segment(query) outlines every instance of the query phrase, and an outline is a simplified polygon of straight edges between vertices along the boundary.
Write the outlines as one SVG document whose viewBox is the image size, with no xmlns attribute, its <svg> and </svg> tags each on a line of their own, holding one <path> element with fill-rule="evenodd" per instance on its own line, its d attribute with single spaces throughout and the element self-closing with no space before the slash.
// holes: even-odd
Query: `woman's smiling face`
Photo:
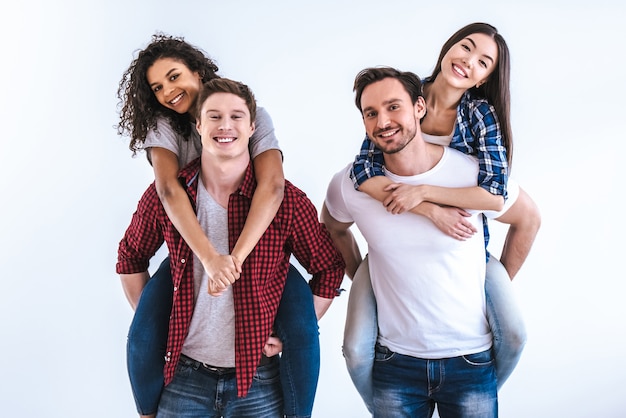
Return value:
<svg viewBox="0 0 626 418">
<path fill-rule="evenodd" d="M 149 84 L 159 103 L 168 108 L 180 114 L 193 113 L 197 96 L 202 84 L 202 79 L 199 73 L 191 71 L 182 61 L 171 58 L 159 58 L 148 69 L 146 73 L 146 77 Z"/>
<path fill-rule="evenodd" d="M 474 33 L 461 40 L 455 44 L 447 51 L 442 60 L 441 67 L 442 74 L 449 84 L 459 88 L 468 89 L 472 87 L 479 86 L 484 83 L 497 66 L 498 60 L 498 47 L 494 39 L 486 34 L 478 33 Z"/>
</svg>

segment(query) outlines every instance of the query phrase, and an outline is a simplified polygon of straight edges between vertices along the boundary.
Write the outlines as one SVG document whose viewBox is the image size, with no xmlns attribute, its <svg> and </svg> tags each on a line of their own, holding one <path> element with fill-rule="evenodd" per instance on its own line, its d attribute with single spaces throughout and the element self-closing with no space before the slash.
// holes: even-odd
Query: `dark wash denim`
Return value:
<svg viewBox="0 0 626 418">
<path fill-rule="evenodd" d="M 169 260 L 168 256 L 147 283 L 142 292 L 129 330 L 127 342 L 127 367 L 137 410 L 142 415 L 148 415 L 156 413 L 164 382 L 163 369 L 172 303 L 173 289 Z"/>
<path fill-rule="evenodd" d="M 320 362 L 319 331 L 314 309 L 310 287 L 295 267 L 290 265 L 286 283 L 275 321 L 276 333 L 283 343 L 283 352 L 281 356 L 280 370 L 286 417 L 307 417 L 311 415 L 318 381 Z M 168 256 L 162 263 L 143 289 L 128 335 L 127 348 L 127 365 L 132 390 L 138 412 L 143 415 L 156 413 L 164 383 L 163 370 L 172 300 L 173 288 Z"/>
<path fill-rule="evenodd" d="M 202 367 L 199 362 L 184 358 L 179 361 L 175 375 L 171 383 L 163 391 L 158 408 L 157 417 L 163 418 L 283 418 L 283 403 L 280 382 L 279 359 L 275 356 L 269 364 L 258 367 L 247 395 L 241 398 L 237 397 L 237 386 L 235 372 L 223 373 L 208 370 Z"/>
<path fill-rule="evenodd" d="M 377 343 L 373 373 L 373 394 L 374 418 L 431 418 L 436 405 L 440 418 L 494 418 L 498 417 L 497 385 L 492 350 L 450 358 L 438 359 L 422 359 L 393 352 Z"/>
<path fill-rule="evenodd" d="M 378 335 L 377 312 L 376 303 L 371 284 L 367 255 L 354 275 L 350 289 L 343 343 L 343 352 L 350 377 L 369 411 L 373 411 L 372 400 L 372 366 L 375 354 L 374 348 Z M 516 367 L 526 343 L 527 335 L 522 313 L 514 292 L 510 278 L 506 270 L 499 260 L 491 255 L 487 264 L 485 285 L 487 318 L 493 337 L 493 348 L 498 388 L 499 390 Z"/>
</svg>

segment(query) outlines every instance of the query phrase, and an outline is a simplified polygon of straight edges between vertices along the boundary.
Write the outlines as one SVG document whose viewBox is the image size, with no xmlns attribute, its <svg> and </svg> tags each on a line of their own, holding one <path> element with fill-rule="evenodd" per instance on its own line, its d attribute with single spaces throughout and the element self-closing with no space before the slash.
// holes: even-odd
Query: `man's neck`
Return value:
<svg viewBox="0 0 626 418">
<path fill-rule="evenodd" d="M 201 175 L 202 181 L 208 193 L 223 207 L 227 208 L 230 195 L 236 191 L 243 181 L 246 171 L 250 161 L 249 154 L 246 158 L 242 158 L 223 160 L 219 160 L 210 155 L 203 154 L 201 161 Z"/>
<path fill-rule="evenodd" d="M 384 162 L 386 169 L 395 174 L 401 176 L 412 176 L 422 174 L 432 169 L 441 160 L 443 153 L 443 147 L 425 142 L 419 132 L 414 139 L 402 150 L 393 154 L 384 154 Z"/>
</svg>

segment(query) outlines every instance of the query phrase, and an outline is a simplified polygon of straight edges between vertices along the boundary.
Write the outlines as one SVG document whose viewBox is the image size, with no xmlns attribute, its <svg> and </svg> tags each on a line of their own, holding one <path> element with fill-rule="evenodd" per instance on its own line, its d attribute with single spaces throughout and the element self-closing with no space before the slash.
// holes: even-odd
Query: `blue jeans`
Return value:
<svg viewBox="0 0 626 418">
<path fill-rule="evenodd" d="M 235 371 L 222 373 L 204 368 L 199 362 L 186 358 L 179 360 L 174 378 L 170 384 L 164 388 L 160 401 L 157 414 L 158 418 L 216 418 L 220 417 L 229 418 L 283 418 L 282 394 L 280 385 L 279 362 L 278 357 L 274 357 L 269 364 L 258 367 L 247 395 L 241 398 L 237 397 L 237 387 Z"/>
<path fill-rule="evenodd" d="M 358 268 L 353 278 L 349 294 L 342 350 L 352 382 L 362 398 L 369 412 L 373 414 L 373 402 L 372 369 L 374 361 L 374 347 L 378 336 L 377 315 L 377 309 L 376 302 L 371 284 L 368 258 L 367 255 Z"/>
<path fill-rule="evenodd" d="M 285 409 L 284 413 L 288 417 L 307 417 L 311 415 L 318 381 L 320 362 L 319 334 L 310 287 L 295 267 L 291 265 L 275 321 L 276 333 L 283 343 L 280 367 Z M 163 386 L 163 370 L 172 300 L 173 289 L 168 257 L 162 263 L 143 289 L 128 335 L 127 350 L 127 364 L 131 386 L 138 412 L 143 415 L 156 413 Z"/>
<path fill-rule="evenodd" d="M 491 350 L 457 357 L 440 359 L 421 359 L 393 352 L 377 344 L 375 352 L 375 360 L 373 368 L 373 382 L 374 394 L 373 401 L 375 418 L 430 418 L 433 414 L 436 405 L 440 418 L 492 418 L 498 417 L 497 385 Z"/>
<path fill-rule="evenodd" d="M 290 265 L 287 279 L 274 324 L 275 332 L 283 344 L 280 365 L 281 381 L 284 399 L 286 418 L 307 418 L 311 416 L 318 382 L 320 367 L 320 351 L 318 323 L 313 303 L 313 295 L 308 284 L 294 266 Z"/>
<path fill-rule="evenodd" d="M 372 367 L 374 356 L 374 346 L 378 336 L 376 303 L 371 284 L 367 256 L 357 270 L 352 282 L 348 303 L 343 344 L 343 352 L 349 374 L 356 388 L 369 411 L 373 413 Z M 487 265 L 485 286 L 487 306 L 487 317 L 493 336 L 495 362 L 498 390 L 508 378 L 517 364 L 526 341 L 526 332 L 521 312 L 515 298 L 509 276 L 503 266 L 495 257 L 491 256 Z"/>
<path fill-rule="evenodd" d="M 173 287 L 170 268 L 169 256 L 161 264 L 155 273 L 146 284 L 141 294 L 129 331 L 127 341 L 127 366 L 132 390 L 138 412 L 142 415 L 149 415 L 156 413 L 164 382 L 163 371 L 165 363 L 164 359 L 169 328 L 169 320 L 172 304 Z"/>
<path fill-rule="evenodd" d="M 525 325 L 521 311 L 512 288 L 511 280 L 503 265 L 495 257 L 490 256 L 486 269 L 485 293 L 486 292 L 487 317 L 493 336 L 493 343 L 498 389 L 505 383 L 519 362 L 527 337 Z"/>
</svg>

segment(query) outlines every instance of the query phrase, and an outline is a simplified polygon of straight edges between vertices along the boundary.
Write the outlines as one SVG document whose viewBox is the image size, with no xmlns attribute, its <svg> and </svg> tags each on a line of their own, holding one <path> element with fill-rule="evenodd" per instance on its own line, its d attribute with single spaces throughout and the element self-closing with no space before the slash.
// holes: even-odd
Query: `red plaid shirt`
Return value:
<svg viewBox="0 0 626 418">
<path fill-rule="evenodd" d="M 240 279 L 233 284 L 236 325 L 235 348 L 238 396 L 246 396 L 261 357 L 264 344 L 270 335 L 289 267 L 289 258 L 292 253 L 312 277 L 310 284 L 313 294 L 326 298 L 336 297 L 343 278 L 345 265 L 341 255 L 334 246 L 324 225 L 319 222 L 315 207 L 302 191 L 286 181 L 283 201 L 275 218 L 255 248 L 245 261 Z M 170 254 L 174 291 L 164 372 L 166 386 L 172 380 L 190 324 L 194 307 L 193 255 L 190 249 L 168 218 L 152 183 L 142 197 L 118 249 L 117 274 L 141 273 L 147 271 L 150 260 L 165 240 Z M 251 164 L 239 189 L 230 196 L 228 207 L 229 246 L 231 251 L 243 228 L 256 185 L 254 173 Z M 186 189 L 191 201 L 195 207 L 200 162 L 198 158 L 180 172 L 179 179 Z M 207 344 L 219 344 L 219 341 L 207 341 Z"/>
</svg>

